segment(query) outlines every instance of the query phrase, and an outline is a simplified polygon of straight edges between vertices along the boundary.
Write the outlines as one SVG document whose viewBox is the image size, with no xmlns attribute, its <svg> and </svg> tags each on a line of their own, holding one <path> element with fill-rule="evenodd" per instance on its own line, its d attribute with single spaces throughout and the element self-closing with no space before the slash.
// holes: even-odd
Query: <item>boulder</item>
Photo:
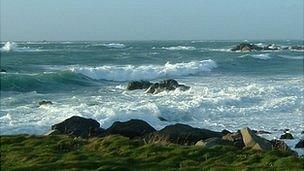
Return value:
<svg viewBox="0 0 304 171">
<path fill-rule="evenodd" d="M 232 48 L 231 51 L 250 51 L 257 50 L 255 51 L 263 50 L 263 48 L 259 46 L 253 44 L 247 43 L 242 43 Z"/>
<path fill-rule="evenodd" d="M 233 145 L 240 149 L 244 147 L 245 145 L 243 141 L 242 135 L 241 134 L 239 130 L 238 132 L 232 133 L 227 134 L 222 137 L 223 140 L 227 140 L 233 143 Z"/>
<path fill-rule="evenodd" d="M 100 125 L 96 120 L 90 119 L 85 118 L 77 116 L 72 116 L 72 117 L 67 119 L 60 123 L 56 124 L 52 126 L 52 130 L 55 130 L 56 134 L 63 134 L 75 136 L 79 136 L 84 138 L 98 136 L 102 135 L 104 133 L 104 129 L 100 128 Z"/>
<path fill-rule="evenodd" d="M 225 129 L 220 132 L 224 135 L 230 134 L 232 133 L 228 130 Z"/>
<path fill-rule="evenodd" d="M 304 139 L 301 139 L 295 146 L 295 148 L 304 148 Z"/>
<path fill-rule="evenodd" d="M 4 69 L 0 69 L 1 74 L 2 73 L 6 73 L 7 71 Z"/>
<path fill-rule="evenodd" d="M 275 150 L 276 150 L 289 153 L 293 154 L 297 154 L 293 151 L 292 151 L 284 141 L 276 140 L 271 140 L 270 142 Z"/>
<path fill-rule="evenodd" d="M 189 89 L 190 89 L 190 87 L 183 85 L 178 84 L 178 82 L 177 81 L 172 79 L 167 79 L 169 80 L 164 80 L 158 83 L 155 83 L 151 85 L 150 86 L 146 91 L 146 93 L 149 93 L 156 94 L 163 91 L 167 91 L 176 90 L 178 88 L 183 91 L 185 91 Z"/>
<path fill-rule="evenodd" d="M 219 138 L 223 135 L 221 132 L 217 132 L 211 131 L 206 129 L 194 128 L 188 125 L 178 123 L 178 124 L 166 126 L 166 127 L 145 137 L 145 141 L 152 142 L 162 142 L 160 141 L 166 142 L 179 144 L 186 145 L 192 145 L 199 141 L 200 140 L 205 140 L 209 138 L 217 137 Z"/>
<path fill-rule="evenodd" d="M 106 134 L 110 135 L 114 134 L 118 134 L 123 136 L 131 138 L 140 137 L 145 135 L 156 131 L 155 129 L 146 122 L 141 120 L 136 119 L 132 119 L 126 122 L 120 122 L 118 121 L 113 123 L 111 127 L 110 127 L 106 130 Z"/>
<path fill-rule="evenodd" d="M 129 82 L 126 89 L 129 90 L 144 89 L 146 89 L 150 87 L 150 85 L 151 85 L 153 84 L 148 81 L 144 81 L 142 80 L 140 81 L 135 81 Z"/>
<path fill-rule="evenodd" d="M 251 129 L 247 128 L 244 128 L 240 130 L 242 136 L 245 147 L 248 147 L 257 150 L 265 151 L 267 150 L 271 150 L 272 148 L 272 147 L 271 143 L 267 140 L 263 138 L 256 135 Z"/>
<path fill-rule="evenodd" d="M 287 132 L 279 137 L 281 138 L 279 139 L 294 139 L 292 135 L 293 134 L 291 134 Z"/>
<path fill-rule="evenodd" d="M 44 101 L 40 101 L 39 104 L 38 102 L 39 106 L 46 105 L 50 105 L 54 104 L 50 101 L 42 100 Z"/>
<path fill-rule="evenodd" d="M 210 138 L 204 141 L 205 140 L 202 140 L 198 141 L 195 145 L 196 146 L 200 146 L 206 148 L 210 148 L 221 145 L 232 145 L 234 144 L 230 141 L 219 138 Z"/>
</svg>

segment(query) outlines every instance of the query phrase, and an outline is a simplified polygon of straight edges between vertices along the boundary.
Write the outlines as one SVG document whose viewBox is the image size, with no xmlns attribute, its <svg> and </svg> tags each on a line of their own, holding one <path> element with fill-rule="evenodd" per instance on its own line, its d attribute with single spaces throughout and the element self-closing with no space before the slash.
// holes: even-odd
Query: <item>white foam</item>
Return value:
<svg viewBox="0 0 304 171">
<path fill-rule="evenodd" d="M 303 60 L 304 59 L 304 55 L 302 56 L 295 56 L 283 55 L 279 55 L 279 57 L 289 59 L 299 60 Z"/>
<path fill-rule="evenodd" d="M 268 55 L 270 54 L 258 54 L 254 55 L 250 55 L 254 58 L 266 60 L 270 59 L 272 58 Z"/>
<path fill-rule="evenodd" d="M 173 46 L 171 47 L 162 47 L 162 49 L 169 50 L 196 50 L 196 48 L 192 46 Z"/>
<path fill-rule="evenodd" d="M 37 49 L 33 49 L 29 47 L 19 47 L 17 43 L 13 42 L 6 42 L 2 48 L 1 47 L 1 52 L 9 52 L 13 51 L 18 52 L 39 52 L 43 50 Z"/>
<path fill-rule="evenodd" d="M 132 65 L 112 66 L 108 65 L 97 67 L 71 67 L 70 70 L 74 72 L 80 73 L 89 77 L 93 79 L 100 80 L 122 81 L 139 80 L 145 79 L 146 80 L 151 80 L 161 78 L 173 78 L 183 76 L 194 75 L 199 74 L 205 72 L 210 72 L 212 69 L 217 67 L 216 62 L 209 59 L 210 60 L 195 61 L 172 64 L 168 62 L 164 65 L 146 65 L 136 66 Z"/>
<path fill-rule="evenodd" d="M 125 48 L 126 46 L 124 44 L 120 43 L 109 43 L 107 44 L 103 44 L 101 45 L 109 48 Z"/>
</svg>

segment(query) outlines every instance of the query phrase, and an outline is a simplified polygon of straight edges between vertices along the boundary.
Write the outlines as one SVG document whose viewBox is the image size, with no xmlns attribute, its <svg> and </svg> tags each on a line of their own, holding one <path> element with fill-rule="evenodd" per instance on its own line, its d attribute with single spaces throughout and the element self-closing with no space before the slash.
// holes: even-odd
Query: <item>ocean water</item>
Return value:
<svg viewBox="0 0 304 171">
<path fill-rule="evenodd" d="M 21 133 L 42 134 L 50 130 L 50 126 L 74 115 L 92 118 L 100 122 L 102 127 L 107 128 L 115 121 L 125 121 L 132 118 L 143 119 L 156 128 L 160 129 L 167 125 L 177 123 L 184 123 L 197 127 L 219 130 L 226 129 L 234 131 L 243 127 L 249 127 L 253 129 L 269 131 L 273 133 L 267 138 L 277 138 L 282 133 L 282 129 L 288 128 L 297 139 L 303 136 L 304 124 L 304 88 L 303 65 L 304 52 L 292 50 L 250 52 L 231 52 L 229 49 L 243 41 L 130 41 L 108 42 L 1 42 L 1 68 L 6 69 L 8 73 L 1 73 L 1 99 L 0 122 L 1 134 L 17 134 Z M 179 91 L 165 92 L 154 95 L 145 93 L 141 90 L 131 91 L 124 90 L 129 80 L 148 80 L 154 82 L 167 78 L 174 79 L 192 88 L 184 92 Z M 303 45 L 303 41 L 286 41 L 252 41 L 256 44 L 267 44 L 274 43 L 282 46 Z M 38 102 L 42 100 L 51 100 L 54 105 L 38 107 Z M 159 121 L 160 116 L 168 121 Z"/>
</svg>

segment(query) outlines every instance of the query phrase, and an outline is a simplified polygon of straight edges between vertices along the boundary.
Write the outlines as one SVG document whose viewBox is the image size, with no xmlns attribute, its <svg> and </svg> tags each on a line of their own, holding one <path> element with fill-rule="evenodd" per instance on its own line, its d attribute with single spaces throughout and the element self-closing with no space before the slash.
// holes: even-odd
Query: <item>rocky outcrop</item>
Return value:
<svg viewBox="0 0 304 171">
<path fill-rule="evenodd" d="M 267 140 L 256 135 L 252 130 L 248 128 L 245 128 L 240 130 L 243 140 L 245 147 L 248 147 L 257 150 L 265 151 L 273 149 L 271 143 Z"/>
<path fill-rule="evenodd" d="M 242 52 L 257 50 L 255 51 L 263 50 L 263 48 L 253 44 L 249 43 L 242 43 L 232 48 L 231 51 L 244 51 Z"/>
<path fill-rule="evenodd" d="M 295 155 L 296 153 L 289 148 L 287 144 L 283 141 L 277 140 L 271 140 L 270 142 L 275 150 L 279 150 L 278 151 L 290 153 Z"/>
<path fill-rule="evenodd" d="M 126 89 L 129 90 L 144 89 L 150 88 L 149 87 L 153 84 L 148 81 L 144 81 L 142 80 L 140 81 L 135 81 L 129 82 Z"/>
<path fill-rule="evenodd" d="M 55 134 L 62 134 L 75 136 L 79 137 L 78 136 L 85 138 L 91 137 L 98 136 L 102 135 L 104 133 L 104 129 L 100 128 L 100 124 L 95 120 L 91 119 L 87 119 L 82 117 L 76 116 L 71 116 L 73 117 L 67 119 L 60 123 L 56 124 L 51 127 L 54 132 L 50 134 L 52 135 Z"/>
<path fill-rule="evenodd" d="M 304 148 L 304 139 L 301 139 L 295 146 L 295 148 Z"/>
<path fill-rule="evenodd" d="M 190 145 L 194 144 L 200 140 L 205 140 L 209 138 L 218 137 L 219 139 L 222 135 L 222 133 L 221 132 L 217 132 L 211 131 L 206 129 L 194 128 L 188 125 L 182 124 L 174 124 L 176 125 L 171 125 L 167 126 L 161 130 L 155 132 L 145 137 L 145 141 L 150 142 L 162 142 L 160 141 L 185 145 Z"/>
<path fill-rule="evenodd" d="M 294 139 L 292 135 L 293 134 L 287 133 L 286 133 L 282 135 L 281 134 L 280 139 Z"/>
<path fill-rule="evenodd" d="M 54 104 L 50 101 L 42 100 L 44 101 L 40 101 L 39 104 L 38 102 L 39 106 L 46 105 L 50 105 Z"/>
<path fill-rule="evenodd" d="M 242 136 L 239 130 L 238 132 L 232 133 L 227 134 L 222 137 L 223 140 L 227 140 L 233 143 L 234 147 L 235 145 L 236 147 L 241 149 L 242 148 L 245 146 L 243 140 Z"/>
<path fill-rule="evenodd" d="M 151 83 L 147 81 L 135 81 L 129 82 L 127 88 L 125 89 L 129 90 L 144 89 L 145 89 L 145 92 L 148 93 L 155 94 L 159 93 L 163 91 L 170 91 L 178 89 L 185 91 L 189 89 L 190 87 L 183 85 L 179 84 L 176 80 L 172 79 L 167 79 L 169 80 L 164 80 L 158 83 Z"/>
<path fill-rule="evenodd" d="M 127 137 L 131 138 L 144 136 L 145 135 L 156 131 L 155 129 L 146 122 L 141 120 L 136 119 L 132 119 L 126 122 L 120 122 L 118 121 L 113 123 L 111 127 L 110 127 L 106 130 L 106 134 L 110 135 L 111 134 L 118 134 Z"/>
<path fill-rule="evenodd" d="M 198 141 L 195 145 L 196 146 L 198 146 L 206 148 L 210 148 L 221 145 L 232 145 L 234 144 L 230 141 L 219 138 L 210 138 L 204 141 L 205 140 L 202 140 Z"/>
</svg>

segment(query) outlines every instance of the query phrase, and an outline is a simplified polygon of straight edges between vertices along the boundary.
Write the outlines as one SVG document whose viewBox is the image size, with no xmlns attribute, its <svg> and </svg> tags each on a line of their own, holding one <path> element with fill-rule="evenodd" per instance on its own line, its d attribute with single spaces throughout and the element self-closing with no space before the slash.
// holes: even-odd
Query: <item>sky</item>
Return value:
<svg viewBox="0 0 304 171">
<path fill-rule="evenodd" d="M 59 40 L 226 40 L 279 39 L 304 39 L 304 0 L 90 0 L 86 1 L 82 0 L 0 0 L 0 25 L 0 37 L 1 41 L 10 41 L 48 40 L 52 41 Z"/>
</svg>

